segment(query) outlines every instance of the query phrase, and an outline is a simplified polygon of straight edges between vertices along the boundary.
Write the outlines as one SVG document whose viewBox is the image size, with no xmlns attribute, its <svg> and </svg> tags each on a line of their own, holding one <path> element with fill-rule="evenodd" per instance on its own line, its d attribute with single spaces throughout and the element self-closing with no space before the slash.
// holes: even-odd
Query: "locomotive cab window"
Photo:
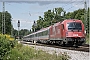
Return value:
<svg viewBox="0 0 90 60">
<path fill-rule="evenodd" d="M 67 23 L 68 30 L 79 30 L 77 31 L 82 30 L 82 26 L 81 23 L 77 22 L 69 22 L 71 23 Z"/>
</svg>

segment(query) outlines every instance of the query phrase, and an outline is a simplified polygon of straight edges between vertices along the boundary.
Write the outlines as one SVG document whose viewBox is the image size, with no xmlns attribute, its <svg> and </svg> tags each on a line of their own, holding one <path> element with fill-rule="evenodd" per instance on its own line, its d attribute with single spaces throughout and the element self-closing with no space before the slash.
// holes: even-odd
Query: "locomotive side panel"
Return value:
<svg viewBox="0 0 90 60">
<path fill-rule="evenodd" d="M 50 29 L 50 40 L 62 40 L 63 35 L 63 31 L 62 26 L 59 22 L 57 25 L 53 25 Z"/>
</svg>

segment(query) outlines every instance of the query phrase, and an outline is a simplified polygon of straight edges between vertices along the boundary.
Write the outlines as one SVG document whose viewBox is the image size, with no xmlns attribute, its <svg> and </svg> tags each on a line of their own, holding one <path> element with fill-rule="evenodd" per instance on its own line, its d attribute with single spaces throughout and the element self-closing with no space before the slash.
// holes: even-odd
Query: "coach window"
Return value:
<svg viewBox="0 0 90 60">
<path fill-rule="evenodd" d="M 46 35 L 48 35 L 48 30 L 46 30 Z"/>
<path fill-rule="evenodd" d="M 44 36 L 44 31 L 42 31 L 42 36 Z"/>
<path fill-rule="evenodd" d="M 36 35 L 38 38 L 38 33 Z"/>
<path fill-rule="evenodd" d="M 38 38 L 38 33 L 36 34 L 37 36 Z"/>
<path fill-rule="evenodd" d="M 40 31 L 40 37 L 42 35 Z"/>
<path fill-rule="evenodd" d="M 46 30 L 46 35 L 48 35 L 48 30 Z"/>
<path fill-rule="evenodd" d="M 42 32 L 42 37 L 44 34 L 44 32 Z"/>
<path fill-rule="evenodd" d="M 29 37 L 30 39 L 30 36 Z"/>
<path fill-rule="evenodd" d="M 46 34 L 46 31 L 43 32 L 45 37 Z"/>
<path fill-rule="evenodd" d="M 43 34 L 44 37 L 46 35 L 46 31 L 44 31 Z"/>
<path fill-rule="evenodd" d="M 35 37 L 37 37 L 37 34 L 35 34 Z"/>
<path fill-rule="evenodd" d="M 32 34 L 31 37 L 32 39 Z"/>
<path fill-rule="evenodd" d="M 31 36 L 34 37 L 34 34 Z"/>
<path fill-rule="evenodd" d="M 41 31 L 40 33 L 40 37 L 42 35 Z"/>
<path fill-rule="evenodd" d="M 41 32 L 40 31 L 39 36 L 41 36 Z"/>
<path fill-rule="evenodd" d="M 36 36 L 37 38 L 37 34 L 36 32 Z"/>
<path fill-rule="evenodd" d="M 45 32 L 45 35 L 47 35 L 47 29 Z"/>
<path fill-rule="evenodd" d="M 33 34 L 32 37 L 33 39 Z"/>
<path fill-rule="evenodd" d="M 43 31 L 43 37 L 45 35 L 45 31 Z"/>
<path fill-rule="evenodd" d="M 38 33 L 38 36 L 40 36 L 40 33 Z"/>
<path fill-rule="evenodd" d="M 43 36 L 43 32 L 41 32 L 41 36 Z"/>
<path fill-rule="evenodd" d="M 37 38 L 37 33 L 35 34 L 36 36 Z"/>
<path fill-rule="evenodd" d="M 47 30 L 43 32 L 43 35 L 47 35 Z"/>
<path fill-rule="evenodd" d="M 38 34 L 35 34 L 35 38 L 37 35 Z"/>
<path fill-rule="evenodd" d="M 44 36 L 44 30 L 42 33 L 42 36 Z"/>
<path fill-rule="evenodd" d="M 42 33 L 42 36 L 44 36 L 44 30 Z"/>
<path fill-rule="evenodd" d="M 36 34 L 34 34 L 34 37 L 36 37 Z"/>
</svg>

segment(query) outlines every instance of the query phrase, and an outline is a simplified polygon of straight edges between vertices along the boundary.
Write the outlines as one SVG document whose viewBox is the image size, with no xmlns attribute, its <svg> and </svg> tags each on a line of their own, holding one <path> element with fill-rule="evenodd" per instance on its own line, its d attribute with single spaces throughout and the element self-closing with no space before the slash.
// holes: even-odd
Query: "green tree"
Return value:
<svg viewBox="0 0 90 60">
<path fill-rule="evenodd" d="M 60 8 L 56 8 L 52 10 L 47 10 L 49 11 L 44 12 L 44 16 L 43 19 L 40 15 L 39 18 L 37 21 L 37 25 L 35 29 L 38 30 L 42 29 L 40 28 L 45 28 L 55 23 L 63 20 L 64 18 L 65 20 L 64 14 L 65 16 L 65 10 L 64 12 L 63 8 L 59 7 Z M 62 17 L 61 15 L 62 11 L 64 13 Z M 32 25 L 32 30 L 34 30 L 34 27 Z"/>
<path fill-rule="evenodd" d="M 27 29 L 22 29 L 19 31 L 19 35 L 20 39 L 24 36 L 25 36 L 31 33 L 32 31 L 30 29 L 30 31 Z M 18 30 L 14 29 L 13 34 L 13 35 L 15 38 L 18 37 Z"/>
<path fill-rule="evenodd" d="M 63 8 L 59 7 L 60 8 L 55 8 L 56 15 L 60 15 L 61 17 L 61 13 L 64 11 Z"/>
<path fill-rule="evenodd" d="M 53 18 L 54 20 L 54 14 L 55 13 L 51 12 L 51 10 L 47 10 L 49 11 L 44 12 L 44 27 L 47 27 L 51 25 L 52 23 Z"/>
<path fill-rule="evenodd" d="M 20 37 L 21 35 L 24 36 L 29 34 L 29 30 L 25 29 L 21 29 L 20 32 Z"/>
<path fill-rule="evenodd" d="M 63 8 L 60 7 L 58 8 L 53 9 L 55 10 L 55 14 L 54 18 L 56 21 L 57 22 L 61 21 L 65 19 L 65 16 L 64 16 L 66 12 L 65 12 Z M 62 15 L 62 13 L 63 13 L 63 14 Z"/>
<path fill-rule="evenodd" d="M 43 21 L 44 21 L 42 17 L 40 16 L 39 15 L 39 20 L 37 20 L 37 28 L 38 30 L 42 28 L 43 28 Z"/>
</svg>

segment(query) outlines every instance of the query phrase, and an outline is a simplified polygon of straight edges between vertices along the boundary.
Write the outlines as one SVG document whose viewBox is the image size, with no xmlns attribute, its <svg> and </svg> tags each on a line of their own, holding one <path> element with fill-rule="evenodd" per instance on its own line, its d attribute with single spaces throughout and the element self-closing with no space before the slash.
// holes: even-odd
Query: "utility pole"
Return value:
<svg viewBox="0 0 90 60">
<path fill-rule="evenodd" d="M 87 33 L 87 21 L 88 23 L 87 18 L 87 5 L 86 0 L 85 0 L 84 4 L 85 12 L 85 18 L 84 16 L 85 20 L 86 23 L 85 23 L 86 35 Z"/>
<path fill-rule="evenodd" d="M 37 25 L 35 21 L 34 22 L 33 24 L 34 28 L 34 32 L 35 32 L 35 28 Z M 35 40 L 35 33 L 34 35 L 34 40 Z M 35 41 L 34 41 L 34 42 L 35 42 Z"/>
<path fill-rule="evenodd" d="M 37 54 L 36 51 L 36 43 L 35 39 L 36 41 L 35 35 L 35 34 L 34 34 L 34 37 L 33 41 L 35 45 L 34 49 L 35 47 L 35 54 Z M 34 22 L 33 24 L 34 28 L 34 33 L 35 33 L 35 28 L 37 25 L 35 21 Z M 35 57 L 36 57 L 36 56 L 35 55 Z"/>
<path fill-rule="evenodd" d="M 2 17 L 2 34 L 5 34 L 5 2 L 3 2 L 3 6 Z"/>
</svg>

